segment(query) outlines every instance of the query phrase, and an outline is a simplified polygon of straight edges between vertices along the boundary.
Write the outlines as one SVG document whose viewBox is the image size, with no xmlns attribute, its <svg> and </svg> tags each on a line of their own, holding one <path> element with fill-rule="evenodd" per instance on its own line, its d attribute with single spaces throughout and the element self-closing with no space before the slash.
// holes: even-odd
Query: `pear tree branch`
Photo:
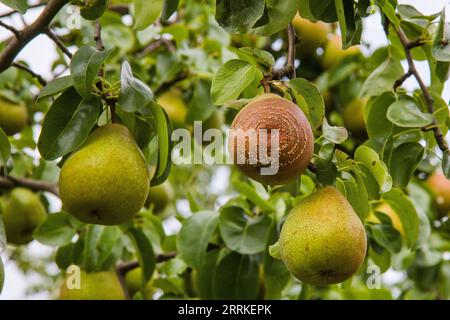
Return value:
<svg viewBox="0 0 450 320">
<path fill-rule="evenodd" d="M 47 181 L 43 181 L 26 178 L 20 178 L 9 176 L 5 177 L 0 177 L 0 188 L 8 188 L 8 189 L 16 187 L 24 187 L 34 191 L 43 191 L 51 193 L 58 197 L 59 195 L 58 189 L 56 184 Z"/>
<path fill-rule="evenodd" d="M 409 69 L 405 74 L 396 81 L 394 85 L 394 89 L 395 89 L 402 85 L 405 80 L 411 76 L 414 76 L 419 85 L 424 97 L 426 104 L 428 108 L 428 112 L 433 116 L 433 120 L 430 126 L 432 129 L 437 143 L 441 151 L 445 153 L 450 153 L 449 148 L 442 131 L 437 122 L 435 115 L 434 100 L 424 81 L 420 75 L 417 69 L 411 52 L 412 48 L 419 46 L 424 43 L 420 39 L 415 41 L 410 41 L 405 33 L 400 26 L 396 31 L 396 32 L 401 43 L 404 49 Z"/>
<path fill-rule="evenodd" d="M 70 60 L 72 58 L 72 54 L 59 38 L 56 33 L 54 33 L 51 29 L 47 28 L 46 27 L 45 33 L 58 47 Z"/>
<path fill-rule="evenodd" d="M 0 73 L 10 67 L 16 57 L 25 46 L 36 37 L 40 34 L 44 32 L 53 19 L 57 14 L 70 0 L 49 0 L 47 4 L 39 16 L 34 22 L 18 32 L 18 36 L 10 39 L 6 47 L 2 51 L 0 55 Z"/>
<path fill-rule="evenodd" d="M 13 61 L 12 66 L 16 68 L 24 71 L 28 73 L 33 77 L 43 86 L 47 85 L 47 81 L 40 75 L 36 73 L 32 70 L 23 64 L 15 62 L 14 63 Z"/>
<path fill-rule="evenodd" d="M 14 34 L 16 38 L 20 38 L 20 34 L 19 30 L 18 30 L 15 28 L 1 21 L 0 22 L 0 26 L 8 30 Z"/>
</svg>

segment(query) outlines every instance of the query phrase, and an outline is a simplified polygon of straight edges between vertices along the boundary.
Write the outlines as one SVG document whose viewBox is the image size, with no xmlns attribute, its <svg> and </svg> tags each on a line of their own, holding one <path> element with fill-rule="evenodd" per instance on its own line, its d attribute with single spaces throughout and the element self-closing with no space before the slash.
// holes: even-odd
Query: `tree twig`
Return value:
<svg viewBox="0 0 450 320">
<path fill-rule="evenodd" d="M 124 275 L 128 272 L 134 269 L 139 267 L 139 262 L 137 261 L 131 261 L 127 262 L 124 262 L 120 263 L 116 266 L 116 270 L 121 274 Z M 168 252 L 170 253 L 166 253 L 157 255 L 155 259 L 156 263 L 160 263 L 171 260 L 172 259 L 176 257 L 177 253 L 175 252 Z"/>
<path fill-rule="evenodd" d="M 36 73 L 26 66 L 20 63 L 14 62 L 13 61 L 12 66 L 13 66 L 24 71 L 28 73 L 38 81 L 42 86 L 46 86 L 47 82 L 42 76 Z"/>
<path fill-rule="evenodd" d="M 96 42 L 96 44 L 97 50 L 102 51 L 105 49 L 102 41 L 101 30 L 101 24 L 99 19 L 98 18 L 95 22 L 95 30 L 94 39 Z"/>
<path fill-rule="evenodd" d="M 20 31 L 13 27 L 1 21 L 0 22 L 0 26 L 8 30 L 14 34 L 17 39 L 20 39 L 21 36 Z"/>
<path fill-rule="evenodd" d="M 45 33 L 60 49 L 69 59 L 71 59 L 73 55 L 72 54 L 59 38 L 56 33 L 54 33 L 51 29 L 47 28 L 45 31 Z"/>
<path fill-rule="evenodd" d="M 5 177 L 0 177 L 0 188 L 5 188 L 24 187 L 30 189 L 34 191 L 45 191 L 53 194 L 59 197 L 58 189 L 56 184 L 50 182 L 37 180 L 26 178 L 20 178 L 9 176 Z"/>
<path fill-rule="evenodd" d="M 20 33 L 20 38 L 15 37 L 11 39 L 6 47 L 2 51 L 0 55 L 0 73 L 9 68 L 16 57 L 20 52 L 28 43 L 45 30 L 59 11 L 70 1 L 68 0 L 50 0 L 46 6 L 37 19 L 30 25 L 23 29 Z"/>
<path fill-rule="evenodd" d="M 288 47 L 287 62 L 284 67 L 277 70 L 273 70 L 264 77 L 269 81 L 274 80 L 278 80 L 286 76 L 290 76 L 292 78 L 296 78 L 295 64 L 296 46 L 297 42 L 297 38 L 294 27 L 291 22 L 288 27 L 287 31 L 288 35 Z"/>
<path fill-rule="evenodd" d="M 412 45 L 401 27 L 399 27 L 396 32 L 405 52 L 405 54 L 409 68 L 408 72 L 395 82 L 397 83 L 401 81 L 404 82 L 406 75 L 410 76 L 412 75 L 417 81 L 422 92 L 430 114 L 433 116 L 433 120 L 430 126 L 433 128 L 433 132 L 437 143 L 440 149 L 445 153 L 449 153 L 449 149 L 448 145 L 440 128 L 437 122 L 435 115 L 434 100 L 431 95 L 424 81 L 417 70 L 411 51 L 411 49 L 416 45 Z"/>
</svg>

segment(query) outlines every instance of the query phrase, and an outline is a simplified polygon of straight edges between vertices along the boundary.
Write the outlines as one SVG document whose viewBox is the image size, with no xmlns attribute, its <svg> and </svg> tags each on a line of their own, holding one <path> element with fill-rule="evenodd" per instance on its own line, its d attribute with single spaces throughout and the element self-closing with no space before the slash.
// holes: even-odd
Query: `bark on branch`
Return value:
<svg viewBox="0 0 450 320">
<path fill-rule="evenodd" d="M 57 14 L 70 0 L 50 0 L 39 16 L 34 22 L 19 32 L 19 37 L 15 37 L 11 39 L 6 47 L 0 55 L 0 73 L 10 67 L 16 57 L 25 46 L 37 36 L 45 31 L 45 30 Z"/>
<path fill-rule="evenodd" d="M 0 177 L 0 188 L 5 188 L 24 187 L 34 191 L 43 191 L 51 193 L 59 197 L 59 193 L 56 184 L 46 181 L 41 181 L 32 179 L 24 178 L 18 178 L 9 176 L 7 177 Z"/>
</svg>

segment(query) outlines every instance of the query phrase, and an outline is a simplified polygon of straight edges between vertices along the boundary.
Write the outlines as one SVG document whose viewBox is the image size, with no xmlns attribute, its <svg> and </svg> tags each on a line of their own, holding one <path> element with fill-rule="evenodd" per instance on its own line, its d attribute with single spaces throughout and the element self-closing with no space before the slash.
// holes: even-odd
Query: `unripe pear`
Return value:
<svg viewBox="0 0 450 320">
<path fill-rule="evenodd" d="M 97 129 L 91 133 L 85 143 L 65 161 L 61 170 L 59 181 L 59 190 L 64 209 L 83 222 L 106 225 L 115 225 L 124 223 L 132 219 L 143 206 L 148 194 L 150 177 L 143 155 L 128 129 L 124 126 L 117 124 L 108 124 Z"/>
<path fill-rule="evenodd" d="M 93 273 L 86 273 L 85 271 L 81 271 L 80 276 L 80 288 L 78 289 L 72 287 L 73 282 L 77 282 L 69 278 L 76 275 L 67 275 L 60 289 L 59 300 L 125 300 L 125 293 L 120 281 L 116 273 L 112 271 L 105 271 Z"/>
<path fill-rule="evenodd" d="M 130 296 L 132 297 L 138 292 L 142 292 L 143 296 L 145 300 L 151 300 L 155 291 L 153 284 L 153 279 L 150 279 L 143 288 L 142 283 L 142 270 L 140 267 L 132 270 L 126 273 L 125 278 L 125 282 L 127 286 Z"/>
<path fill-rule="evenodd" d="M 351 132 L 353 136 L 358 137 L 364 137 L 366 133 L 366 129 L 364 113 L 364 108 L 368 100 L 364 98 L 356 98 L 349 103 L 344 109 L 343 116 L 344 123 L 346 128 Z"/>
<path fill-rule="evenodd" d="M 171 120 L 174 128 L 179 128 L 185 126 L 185 121 L 187 114 L 188 110 L 186 105 L 183 99 L 181 91 L 175 88 L 171 88 L 160 95 L 157 99 L 158 103 L 162 106 Z"/>
<path fill-rule="evenodd" d="M 366 234 L 362 223 L 347 199 L 334 187 L 326 186 L 307 197 L 293 208 L 282 227 L 279 242 L 281 258 L 289 271 L 298 279 L 306 283 L 316 285 L 324 285 L 340 283 L 352 277 L 358 270 L 362 264 L 366 255 L 367 243 Z"/>
<path fill-rule="evenodd" d="M 296 179 L 305 171 L 311 160 L 314 146 L 313 132 L 307 118 L 301 109 L 292 102 L 274 94 L 264 94 L 251 102 L 238 113 L 231 126 L 229 149 L 234 162 L 241 171 L 249 177 L 264 184 L 273 185 L 285 184 Z M 261 150 L 264 157 L 266 149 L 269 158 L 276 158 L 276 150 L 279 154 L 279 170 L 274 174 L 262 174 L 261 167 L 270 167 L 265 160 L 260 158 Z M 279 130 L 279 145 L 277 149 L 272 149 L 271 135 L 275 135 L 274 129 Z M 266 140 L 261 134 L 262 129 L 267 129 Z M 252 139 L 252 131 L 257 134 Z"/>
<path fill-rule="evenodd" d="M 28 189 L 22 188 L 14 188 L 9 194 L 5 195 L 1 201 L 3 209 L 3 219 L 7 241 L 12 244 L 19 245 L 26 244 L 32 241 L 33 239 L 32 235 L 37 226 L 46 218 L 46 211 L 38 196 Z"/>
<path fill-rule="evenodd" d="M 308 20 L 303 18 L 298 14 L 297 14 L 292 22 L 296 32 L 300 39 L 300 43 L 297 48 L 297 53 L 301 56 L 306 56 L 313 55 L 317 49 L 326 43 L 328 34 L 332 31 L 330 25 L 323 22 L 312 22 Z"/>
<path fill-rule="evenodd" d="M 397 230 L 402 236 L 405 236 L 403 225 L 398 215 L 394 210 L 387 202 L 384 202 L 373 210 L 386 214 L 391 220 L 393 228 Z M 380 221 L 376 215 L 372 212 L 369 216 L 366 221 L 374 223 L 380 223 Z"/>
<path fill-rule="evenodd" d="M 332 68 L 338 65 L 344 58 L 348 56 L 357 55 L 361 53 L 359 46 L 353 46 L 345 50 L 342 49 L 342 42 L 341 37 L 336 35 L 327 42 L 324 48 L 324 52 L 322 58 L 322 66 L 327 70 Z"/>
<path fill-rule="evenodd" d="M 24 105 L 12 103 L 0 98 L 0 126 L 4 131 L 8 135 L 13 135 L 21 131 L 27 125 L 28 117 L 27 109 Z"/>
<path fill-rule="evenodd" d="M 148 196 L 145 203 L 146 208 L 151 206 L 149 205 L 153 205 L 153 213 L 159 213 L 163 211 L 169 203 L 173 200 L 174 196 L 174 192 L 172 187 L 168 181 L 167 181 L 157 186 L 151 187 L 149 190 Z"/>
<path fill-rule="evenodd" d="M 450 211 L 450 180 L 445 177 L 441 172 L 435 172 L 428 178 L 427 183 L 429 187 L 434 193 L 436 197 L 436 202 L 438 217 L 440 218 L 449 215 Z"/>
</svg>

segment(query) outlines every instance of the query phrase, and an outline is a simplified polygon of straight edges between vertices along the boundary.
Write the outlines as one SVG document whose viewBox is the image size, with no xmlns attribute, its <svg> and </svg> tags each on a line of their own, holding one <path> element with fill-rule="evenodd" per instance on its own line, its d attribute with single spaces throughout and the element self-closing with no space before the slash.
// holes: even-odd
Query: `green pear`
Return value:
<svg viewBox="0 0 450 320">
<path fill-rule="evenodd" d="M 353 46 L 347 49 L 343 50 L 342 47 L 342 42 L 341 37 L 336 35 L 330 40 L 326 44 L 324 48 L 324 52 L 322 58 L 322 66 L 327 70 L 332 68 L 338 65 L 345 57 L 350 56 L 354 56 L 362 53 L 358 46 Z"/>
<path fill-rule="evenodd" d="M 131 220 L 144 204 L 148 194 L 150 177 L 143 155 L 128 129 L 124 126 L 117 124 L 108 124 L 95 130 L 81 147 L 66 160 L 61 170 L 59 181 L 59 190 L 64 209 L 83 222 L 106 225 L 118 225 Z"/>
<path fill-rule="evenodd" d="M 357 137 L 362 138 L 366 135 L 366 129 L 364 112 L 364 108 L 367 102 L 367 98 L 356 98 L 350 102 L 347 106 L 345 106 L 343 114 L 343 118 L 346 128 L 351 132 L 353 136 Z"/>
<path fill-rule="evenodd" d="M 19 132 L 27 125 L 28 117 L 27 109 L 24 105 L 12 103 L 0 98 L 0 126 L 4 131 L 8 135 L 13 135 Z"/>
<path fill-rule="evenodd" d="M 435 172 L 428 178 L 426 182 L 428 186 L 435 195 L 435 201 L 437 209 L 438 217 L 439 219 L 448 215 L 450 218 L 450 180 L 445 177 L 441 172 Z"/>
<path fill-rule="evenodd" d="M 174 197 L 174 192 L 172 187 L 168 181 L 167 181 L 159 185 L 150 188 L 147 199 L 145 205 L 146 207 L 150 207 L 150 205 L 153 205 L 153 212 L 158 213 L 162 212 L 173 199 Z"/>
<path fill-rule="evenodd" d="M 168 115 L 172 122 L 174 128 L 180 128 L 185 126 L 185 121 L 187 114 L 188 110 L 186 104 L 183 99 L 181 91 L 175 88 L 171 88 L 160 95 L 157 99 L 158 103 L 161 105 Z"/>
<path fill-rule="evenodd" d="M 296 32 L 300 39 L 301 40 L 298 46 L 297 53 L 302 57 L 313 55 L 317 49 L 326 43 L 328 38 L 328 34 L 331 33 L 331 29 L 330 25 L 323 22 L 312 22 L 308 20 L 303 18 L 298 14 L 294 18 L 292 22 Z"/>
<path fill-rule="evenodd" d="M 338 190 L 330 186 L 326 186 L 307 197 L 294 207 L 288 216 L 282 228 L 279 241 L 281 257 L 287 268 L 296 278 L 306 283 L 316 285 L 323 285 L 340 283 L 348 279 L 356 273 L 364 261 L 367 245 L 366 235 L 363 225 L 348 201 Z"/>
<path fill-rule="evenodd" d="M 112 271 L 105 271 L 94 273 L 86 273 L 85 271 L 81 271 L 80 276 L 79 289 L 69 286 L 69 283 L 72 284 L 76 282 L 71 279 L 75 275 L 66 276 L 60 290 L 59 299 L 62 300 L 125 300 L 126 298 L 124 290 L 120 281 L 116 273 Z"/>
<path fill-rule="evenodd" d="M 143 288 L 142 283 L 142 268 L 136 268 L 126 273 L 125 278 L 125 282 L 131 297 L 132 297 L 138 292 L 142 292 L 143 296 L 145 300 L 151 300 L 155 291 L 153 284 L 153 279 L 150 279 Z"/>
<path fill-rule="evenodd" d="M 19 245 L 26 244 L 32 241 L 33 239 L 32 235 L 37 226 L 46 218 L 46 211 L 38 196 L 28 189 L 22 188 L 15 188 L 1 200 L 3 209 L 3 219 L 6 233 L 7 241 L 12 244 Z"/>
</svg>

